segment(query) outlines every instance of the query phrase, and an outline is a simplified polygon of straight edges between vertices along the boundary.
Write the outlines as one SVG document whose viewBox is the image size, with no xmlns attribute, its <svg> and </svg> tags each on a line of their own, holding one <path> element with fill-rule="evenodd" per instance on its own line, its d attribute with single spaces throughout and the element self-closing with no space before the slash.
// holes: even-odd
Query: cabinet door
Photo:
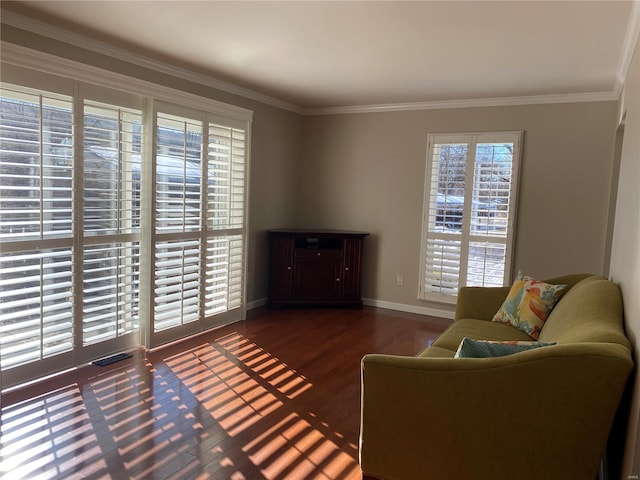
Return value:
<svg viewBox="0 0 640 480">
<path fill-rule="evenodd" d="M 295 263 L 294 294 L 297 299 L 312 300 L 339 299 L 341 291 L 341 280 L 340 275 L 341 260 L 338 258 L 296 258 Z"/>
<path fill-rule="evenodd" d="M 292 297 L 293 293 L 293 262 L 294 240 L 292 237 L 280 235 L 271 235 L 270 242 L 270 295 L 271 299 L 288 299 Z"/>
<path fill-rule="evenodd" d="M 362 244 L 363 242 L 361 238 L 347 238 L 344 244 L 344 257 L 342 277 L 342 296 L 346 299 L 359 299 L 360 297 L 361 258 L 362 254 Z"/>
</svg>

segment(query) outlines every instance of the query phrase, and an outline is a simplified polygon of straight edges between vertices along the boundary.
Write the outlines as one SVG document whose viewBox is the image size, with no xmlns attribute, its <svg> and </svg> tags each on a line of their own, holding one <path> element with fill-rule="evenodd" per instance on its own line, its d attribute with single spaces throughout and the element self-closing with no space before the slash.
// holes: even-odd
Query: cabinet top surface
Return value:
<svg viewBox="0 0 640 480">
<path fill-rule="evenodd" d="M 345 230 L 327 229 L 287 229 L 283 228 L 281 229 L 269 229 L 268 232 L 271 233 L 300 235 L 349 235 L 366 236 L 370 234 L 368 232 L 356 231 Z"/>
</svg>

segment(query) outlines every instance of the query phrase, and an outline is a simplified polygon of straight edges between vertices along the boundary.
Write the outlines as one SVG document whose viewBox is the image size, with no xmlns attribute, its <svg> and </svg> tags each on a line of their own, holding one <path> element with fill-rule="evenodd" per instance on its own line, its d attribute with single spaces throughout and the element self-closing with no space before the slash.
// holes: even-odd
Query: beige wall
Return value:
<svg viewBox="0 0 640 480">
<path fill-rule="evenodd" d="M 620 108 L 625 117 L 614 231 L 610 270 L 610 277 L 619 284 L 623 293 L 626 331 L 633 344 L 636 366 L 639 362 L 640 342 L 640 41 L 636 45 L 631 66 L 625 81 L 624 93 Z M 631 389 L 630 413 L 621 479 L 637 478 L 640 474 L 640 369 L 636 368 Z"/>
<path fill-rule="evenodd" d="M 603 273 L 603 266 L 614 138 L 614 128 L 617 106 L 615 102 L 595 102 L 546 105 L 493 107 L 305 117 L 302 165 L 299 196 L 298 225 L 303 226 L 356 229 L 372 233 L 365 243 L 365 268 L 363 297 L 418 307 L 446 308 L 417 300 L 420 252 L 420 236 L 426 155 L 426 134 L 437 132 L 524 130 L 524 143 L 520 184 L 514 269 L 540 278 L 575 272 Z M 396 286 L 396 275 L 404 275 L 404 286 Z"/>
<path fill-rule="evenodd" d="M 251 149 L 250 234 L 248 301 L 262 300 L 267 294 L 267 245 L 265 229 L 290 226 L 359 229 L 372 233 L 366 242 L 364 297 L 409 306 L 447 308 L 440 305 L 430 305 L 417 300 L 421 221 L 427 134 L 437 132 L 502 130 L 525 130 L 519 206 L 519 216 L 514 266 L 533 276 L 548 276 L 577 271 L 602 272 L 608 195 L 616 106 L 613 102 L 436 110 L 305 117 L 251 100 L 153 71 L 12 27 L 2 26 L 3 40 L 250 109 L 254 112 Z M 404 286 L 396 286 L 396 275 L 404 275 Z"/>
</svg>

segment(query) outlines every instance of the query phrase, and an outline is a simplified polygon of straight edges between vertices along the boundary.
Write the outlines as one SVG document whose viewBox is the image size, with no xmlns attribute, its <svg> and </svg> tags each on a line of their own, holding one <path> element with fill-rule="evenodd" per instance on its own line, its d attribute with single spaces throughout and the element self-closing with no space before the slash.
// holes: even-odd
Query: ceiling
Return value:
<svg viewBox="0 0 640 480">
<path fill-rule="evenodd" d="M 45 1 L 3 2 L 3 7 L 154 59 L 204 74 L 306 109 L 496 98 L 607 93 L 617 96 L 637 30 L 637 5 L 630 1 L 479 1 L 314 1 L 287 2 L 260 1 Z"/>
</svg>

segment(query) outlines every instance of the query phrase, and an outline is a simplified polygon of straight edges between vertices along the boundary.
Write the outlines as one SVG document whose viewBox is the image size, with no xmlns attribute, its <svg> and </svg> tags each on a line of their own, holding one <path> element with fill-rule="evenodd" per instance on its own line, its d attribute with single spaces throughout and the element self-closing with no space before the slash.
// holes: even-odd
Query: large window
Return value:
<svg viewBox="0 0 640 480">
<path fill-rule="evenodd" d="M 246 203 L 248 119 L 210 110 L 196 109 L 156 99 L 8 66 L 4 71 L 0 102 L 0 369 L 3 388 L 138 345 L 150 347 L 244 317 L 245 299 Z"/>
<path fill-rule="evenodd" d="M 429 135 L 422 237 L 421 279 L 419 296 L 423 299 L 454 303 L 460 286 L 501 286 L 509 283 L 511 274 L 511 259 L 515 234 L 515 207 L 522 132 L 504 132 L 503 133 L 447 134 Z"/>
</svg>

